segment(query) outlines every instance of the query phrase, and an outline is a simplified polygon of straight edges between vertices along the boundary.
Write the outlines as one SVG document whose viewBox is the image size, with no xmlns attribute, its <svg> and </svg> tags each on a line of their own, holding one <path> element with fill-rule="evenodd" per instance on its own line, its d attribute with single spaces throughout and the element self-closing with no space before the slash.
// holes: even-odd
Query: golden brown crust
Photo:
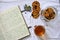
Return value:
<svg viewBox="0 0 60 40">
<path fill-rule="evenodd" d="M 33 9 L 32 14 L 33 19 L 34 18 L 38 18 L 39 17 L 40 7 L 40 3 L 38 1 L 34 1 L 32 4 Z"/>
<path fill-rule="evenodd" d="M 53 9 L 51 8 L 47 8 L 44 12 L 44 14 L 43 14 L 45 18 L 49 20 L 54 19 L 55 15 L 55 13 Z"/>
<path fill-rule="evenodd" d="M 33 10 L 37 10 L 39 13 L 40 9 L 40 3 L 38 1 L 34 1 L 32 4 Z"/>
<path fill-rule="evenodd" d="M 35 10 L 31 13 L 34 15 L 38 15 L 40 13 L 36 10 Z"/>
<path fill-rule="evenodd" d="M 40 6 L 40 3 L 38 1 L 34 1 L 32 4 L 33 7 L 35 5 Z"/>
<path fill-rule="evenodd" d="M 39 12 L 36 10 L 35 9 L 32 13 L 32 17 L 36 19 L 37 18 L 39 17 Z"/>
<path fill-rule="evenodd" d="M 33 6 L 33 12 L 35 10 L 39 12 L 40 10 L 40 6 Z"/>
<path fill-rule="evenodd" d="M 36 19 L 37 18 L 39 17 L 39 13 L 38 15 L 33 15 L 32 13 L 32 17 Z"/>
</svg>

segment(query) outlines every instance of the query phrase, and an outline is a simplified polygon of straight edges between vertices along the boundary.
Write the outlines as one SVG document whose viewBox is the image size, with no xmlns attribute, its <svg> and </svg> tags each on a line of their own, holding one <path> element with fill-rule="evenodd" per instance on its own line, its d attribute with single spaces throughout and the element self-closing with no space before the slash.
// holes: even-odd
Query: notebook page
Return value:
<svg viewBox="0 0 60 40">
<path fill-rule="evenodd" d="M 13 7 L 9 9 L 4 12 L 2 12 L 0 16 L 1 16 L 2 23 L 2 27 L 1 27 L 3 31 L 4 36 L 6 39 L 7 40 L 17 40 L 26 36 L 29 35 L 29 32 L 27 27 L 22 16 L 20 11 L 18 7 L 18 6 L 14 7 Z"/>
<path fill-rule="evenodd" d="M 5 39 L 3 35 L 1 28 L 0 30 L 0 40 L 4 40 Z"/>
</svg>

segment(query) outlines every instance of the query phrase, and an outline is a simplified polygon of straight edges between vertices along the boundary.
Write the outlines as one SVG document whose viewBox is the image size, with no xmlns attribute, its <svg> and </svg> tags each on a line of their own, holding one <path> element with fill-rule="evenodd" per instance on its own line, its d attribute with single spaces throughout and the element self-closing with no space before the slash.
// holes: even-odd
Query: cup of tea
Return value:
<svg viewBox="0 0 60 40">
<path fill-rule="evenodd" d="M 43 40 L 47 40 L 46 30 L 45 30 L 44 26 L 40 25 L 36 26 L 38 25 L 34 26 L 35 27 L 34 32 L 36 35 L 37 36 Z"/>
</svg>

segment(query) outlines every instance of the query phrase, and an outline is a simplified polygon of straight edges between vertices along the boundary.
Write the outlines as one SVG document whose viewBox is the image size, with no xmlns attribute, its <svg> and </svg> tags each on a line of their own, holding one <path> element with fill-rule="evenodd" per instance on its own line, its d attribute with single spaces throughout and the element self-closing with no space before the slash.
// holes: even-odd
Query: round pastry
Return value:
<svg viewBox="0 0 60 40">
<path fill-rule="evenodd" d="M 33 10 L 37 10 L 39 13 L 40 10 L 40 6 L 38 6 L 34 5 L 33 8 Z"/>
<path fill-rule="evenodd" d="M 43 15 L 46 19 L 50 20 L 55 18 L 55 13 L 53 9 L 52 8 L 48 8 L 45 10 L 44 11 Z"/>
<path fill-rule="evenodd" d="M 32 4 L 33 9 L 32 14 L 33 19 L 34 18 L 38 18 L 39 17 L 40 7 L 40 3 L 38 1 L 34 1 Z"/>
<path fill-rule="evenodd" d="M 39 13 L 38 15 L 33 15 L 32 13 L 32 17 L 36 19 L 37 18 L 39 17 Z"/>
<path fill-rule="evenodd" d="M 38 1 L 34 1 L 32 4 L 32 6 L 36 6 L 34 5 L 39 6 L 40 6 L 40 3 Z"/>
<path fill-rule="evenodd" d="M 35 10 L 31 13 L 34 15 L 38 15 L 40 13 L 36 10 Z"/>
<path fill-rule="evenodd" d="M 51 13 L 55 11 L 51 8 L 47 8 L 46 11 L 49 11 L 47 12 Z"/>
</svg>

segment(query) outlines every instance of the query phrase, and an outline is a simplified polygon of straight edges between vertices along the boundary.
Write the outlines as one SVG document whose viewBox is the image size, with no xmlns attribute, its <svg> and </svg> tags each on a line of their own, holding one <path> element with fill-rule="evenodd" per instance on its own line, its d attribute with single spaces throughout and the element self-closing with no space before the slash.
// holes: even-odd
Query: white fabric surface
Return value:
<svg viewBox="0 0 60 40">
<path fill-rule="evenodd" d="M 59 36 L 60 34 L 59 33 L 60 33 L 60 31 L 59 31 L 60 29 L 59 29 L 60 27 L 59 27 L 59 24 L 60 24 L 60 18 L 59 17 L 57 18 L 59 20 L 55 22 L 55 23 L 53 23 L 54 26 L 57 26 L 52 28 L 52 27 L 47 27 L 44 22 L 42 22 L 42 20 L 40 19 L 40 17 L 36 20 L 29 16 L 31 16 L 31 12 L 26 12 L 27 14 L 25 14 L 25 12 L 24 13 L 22 13 L 24 15 L 24 17 L 28 26 L 32 26 L 32 28 L 29 29 L 30 30 L 31 35 L 23 39 L 23 40 L 39 40 L 39 38 L 37 38 L 37 36 L 34 34 L 34 25 L 44 25 L 46 29 L 47 33 L 48 34 L 49 38 L 59 38 Z M 18 0 L 17 1 L 16 0 L 14 2 L 11 2 L 11 0 L 9 1 L 6 0 L 4 2 L 1 2 L 1 1 L 3 1 L 3 0 L 0 0 L 0 12 L 2 12 L 10 7 L 19 5 L 20 6 L 21 10 L 24 10 L 24 6 L 26 3 L 27 5 L 32 5 L 32 3 L 34 0 Z M 59 0 L 38 0 L 40 3 L 41 4 L 41 9 L 44 9 L 45 7 L 47 7 L 47 6 L 52 6 L 55 7 L 58 10 L 58 13 L 59 15 L 58 16 L 60 16 L 60 12 L 59 11 L 60 11 L 60 5 L 59 5 Z M 55 39 L 49 39 L 49 40 L 55 40 Z M 60 40 L 60 39 L 57 39 L 57 40 Z M 59 23 L 57 24 L 57 23 Z M 57 27 L 58 26 L 58 27 Z"/>
</svg>

